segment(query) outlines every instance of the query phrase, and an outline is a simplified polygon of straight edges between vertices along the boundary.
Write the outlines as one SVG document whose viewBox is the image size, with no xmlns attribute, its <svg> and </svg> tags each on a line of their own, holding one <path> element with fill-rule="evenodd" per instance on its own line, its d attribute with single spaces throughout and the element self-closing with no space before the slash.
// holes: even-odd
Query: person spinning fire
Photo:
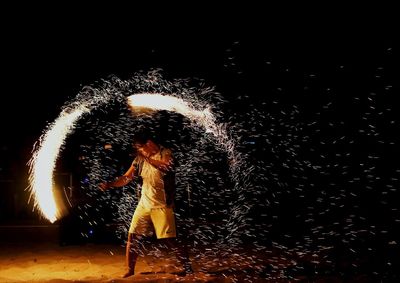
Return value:
<svg viewBox="0 0 400 283">
<path fill-rule="evenodd" d="M 139 252 L 140 243 L 145 236 L 149 236 L 154 231 L 157 238 L 164 242 L 171 249 L 175 250 L 175 254 L 183 269 L 178 275 L 184 276 L 193 272 L 187 249 L 183 241 L 178 245 L 175 221 L 174 208 L 175 183 L 174 164 L 173 155 L 171 150 L 157 143 L 147 134 L 142 133 L 135 138 L 132 145 L 137 154 L 130 167 L 123 175 L 110 182 L 103 182 L 98 186 L 103 192 L 113 187 L 121 187 L 126 185 L 132 181 L 135 177 L 141 177 L 142 181 L 140 199 L 133 215 L 129 230 L 126 248 L 126 264 L 128 268 L 127 272 L 122 276 L 125 278 L 134 275 L 137 259 Z"/>
</svg>

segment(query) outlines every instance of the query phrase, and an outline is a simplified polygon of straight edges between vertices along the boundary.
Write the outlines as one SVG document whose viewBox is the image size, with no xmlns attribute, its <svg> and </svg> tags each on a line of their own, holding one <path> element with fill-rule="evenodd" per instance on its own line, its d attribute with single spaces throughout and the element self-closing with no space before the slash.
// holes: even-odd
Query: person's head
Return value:
<svg viewBox="0 0 400 283">
<path fill-rule="evenodd" d="M 158 147 L 154 140 L 154 138 L 147 132 L 140 132 L 135 135 L 133 139 L 132 146 L 133 146 L 135 150 L 141 149 L 146 151 L 149 152 L 156 150 Z"/>
<path fill-rule="evenodd" d="M 132 145 L 136 148 L 138 148 L 144 146 L 150 139 L 150 138 L 146 136 L 141 135 L 139 136 L 135 136 L 133 139 Z"/>
</svg>

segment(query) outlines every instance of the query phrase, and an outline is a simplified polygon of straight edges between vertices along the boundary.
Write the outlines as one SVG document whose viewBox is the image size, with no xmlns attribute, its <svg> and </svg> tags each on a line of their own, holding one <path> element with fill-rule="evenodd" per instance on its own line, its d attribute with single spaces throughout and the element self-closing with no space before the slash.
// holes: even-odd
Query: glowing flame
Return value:
<svg viewBox="0 0 400 283">
<path fill-rule="evenodd" d="M 198 110 L 182 99 L 173 96 L 158 94 L 135 94 L 128 97 L 128 103 L 134 113 L 146 112 L 146 109 L 161 110 L 172 111 L 183 115 L 202 126 L 207 133 L 211 133 L 216 139 L 217 144 L 223 148 L 228 154 L 233 166 L 230 170 L 235 170 L 240 163 L 240 156 L 235 153 L 235 145 L 232 139 L 230 139 L 227 131 L 223 124 L 216 124 L 215 117 L 208 107 L 202 110 Z"/>
<path fill-rule="evenodd" d="M 62 112 L 42 138 L 39 148 L 34 153 L 30 161 L 30 185 L 31 193 L 35 196 L 34 204 L 47 219 L 52 223 L 57 220 L 57 217 L 60 213 L 57 208 L 53 188 L 53 172 L 60 149 L 64 142 L 66 137 L 73 129 L 74 124 L 83 113 L 89 110 L 83 106 L 68 113 Z"/>
<path fill-rule="evenodd" d="M 44 135 L 38 148 L 34 153 L 30 161 L 30 188 L 35 200 L 35 205 L 50 222 L 56 221 L 60 215 L 56 204 L 53 186 L 53 173 L 58 155 L 67 135 L 73 131 L 75 122 L 79 119 L 81 115 L 88 112 L 101 102 L 108 101 L 102 97 L 96 97 L 91 101 L 75 105 L 68 111 L 63 111 Z M 132 110 L 139 112 L 145 109 L 173 111 L 183 115 L 203 126 L 206 131 L 213 134 L 217 139 L 218 144 L 225 149 L 230 157 L 233 164 L 238 164 L 238 157 L 234 152 L 234 143 L 229 137 L 223 125 L 217 125 L 214 116 L 208 108 L 201 110 L 197 110 L 187 103 L 183 99 L 168 95 L 143 93 L 132 95 L 128 97 L 128 103 Z"/>
<path fill-rule="evenodd" d="M 201 110 L 197 110 L 192 107 L 185 101 L 183 99 L 172 96 L 165 95 L 159 94 L 136 94 L 128 97 L 128 103 L 133 112 L 141 113 L 139 112 L 146 112 L 147 109 L 156 110 L 163 110 L 175 112 L 187 117 L 191 120 L 197 122 L 205 128 L 206 132 L 210 132 L 217 136 L 216 130 L 215 132 L 216 127 L 215 120 L 213 115 L 208 108 Z"/>
<path fill-rule="evenodd" d="M 196 110 L 189 106 L 189 104 L 183 100 L 179 98 L 171 96 L 159 94 L 136 94 L 128 97 L 128 103 L 132 108 L 133 111 L 140 112 L 147 108 L 154 110 L 164 110 L 169 111 L 176 112 L 188 117 L 199 117 L 204 116 L 204 111 L 200 111 Z"/>
</svg>

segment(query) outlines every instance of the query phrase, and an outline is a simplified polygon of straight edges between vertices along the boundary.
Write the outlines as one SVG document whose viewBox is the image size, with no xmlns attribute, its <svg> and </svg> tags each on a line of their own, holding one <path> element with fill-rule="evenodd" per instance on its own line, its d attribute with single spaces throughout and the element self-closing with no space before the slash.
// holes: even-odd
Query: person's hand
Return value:
<svg viewBox="0 0 400 283">
<path fill-rule="evenodd" d="M 108 183 L 104 182 L 99 184 L 99 189 L 103 191 L 106 191 L 109 187 Z"/>
<path fill-rule="evenodd" d="M 137 151 L 138 155 L 139 155 L 145 158 L 145 159 L 149 158 L 149 155 L 147 151 L 146 151 L 142 148 L 138 148 Z"/>
</svg>

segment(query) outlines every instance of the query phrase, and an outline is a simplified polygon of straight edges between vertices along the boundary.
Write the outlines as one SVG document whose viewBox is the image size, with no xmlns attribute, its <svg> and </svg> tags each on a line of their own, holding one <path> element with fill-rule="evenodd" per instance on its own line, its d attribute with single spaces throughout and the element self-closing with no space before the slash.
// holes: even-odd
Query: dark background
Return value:
<svg viewBox="0 0 400 283">
<path fill-rule="evenodd" d="M 124 80 L 138 71 L 162 69 L 165 78 L 201 78 L 210 86 L 214 86 L 227 100 L 231 100 L 231 111 L 240 110 L 243 104 L 234 100 L 241 95 L 250 96 L 249 104 L 271 97 L 277 97 L 277 89 L 286 89 L 279 101 L 304 105 L 310 109 L 320 104 L 323 88 L 333 88 L 340 100 L 347 97 L 362 97 L 375 90 L 380 85 L 373 80 L 379 67 L 384 68 L 385 84 L 392 85 L 396 82 L 396 72 L 394 40 L 396 32 L 395 23 L 389 7 L 367 7 L 368 11 L 342 7 L 320 8 L 315 11 L 306 7 L 275 8 L 246 5 L 216 7 L 203 5 L 195 7 L 162 6 L 148 7 L 89 6 L 83 7 L 25 5 L 3 9 L 2 25 L 1 74 L 1 175 L 3 179 L 17 182 L 18 198 L 9 191 L 1 203 L 7 213 L 19 219 L 18 212 L 10 212 L 10 197 L 24 211 L 26 195 L 26 163 L 33 145 L 48 124 L 56 118 L 63 104 L 77 94 L 82 87 L 114 74 Z M 351 113 L 351 107 L 344 99 L 339 113 Z M 312 82 L 306 77 L 317 73 L 318 79 Z M 307 86 L 311 89 L 309 97 L 304 95 Z M 394 95 L 389 102 L 395 102 Z M 9 218 L 2 216 L 3 222 Z M 341 72 L 343 65 L 347 70 Z M 29 217 L 29 212 L 22 217 Z"/>
<path fill-rule="evenodd" d="M 241 110 L 243 101 L 237 103 L 237 96 L 249 96 L 248 102 L 256 104 L 269 96 L 278 98 L 277 89 L 283 88 L 284 92 L 279 99 L 284 105 L 293 103 L 312 110 L 320 105 L 325 88 L 334 89 L 341 106 L 331 116 L 344 116 L 350 130 L 356 110 L 347 100 L 352 97 L 366 97 L 372 92 L 380 92 L 381 85 L 392 86 L 385 104 L 394 107 L 390 119 L 398 121 L 396 89 L 398 78 L 397 48 L 394 41 L 399 32 L 389 7 L 383 9 L 371 6 L 369 10 L 340 7 L 321 8 L 314 12 L 311 7 L 303 10 L 252 6 L 227 6 L 218 7 L 197 5 L 190 7 L 104 7 L 21 6 L 2 9 L 1 32 L 1 67 L 0 134 L 0 224 L 46 223 L 31 211 L 32 205 L 27 203 L 27 163 L 34 143 L 48 124 L 56 118 L 63 104 L 77 94 L 82 87 L 112 75 L 127 79 L 136 72 L 161 68 L 165 78 L 201 78 L 229 101 L 230 111 Z M 285 214 L 284 209 L 302 209 L 302 203 L 282 197 L 280 216 L 283 222 L 277 225 L 277 235 L 289 231 L 286 227 L 299 228 L 290 214 Z M 394 145 L 384 150 L 384 163 L 379 169 L 381 173 L 397 167 L 399 150 Z M 375 205 L 376 194 L 368 193 L 357 199 L 366 209 Z M 369 145 L 368 140 L 359 147 L 353 161 L 358 164 Z M 385 137 L 397 144 L 398 134 L 395 128 L 386 128 Z M 256 146 L 254 157 L 269 159 L 271 154 Z M 374 80 L 380 68 L 384 71 L 384 82 Z M 371 218 L 371 223 L 379 222 L 385 211 Z M 321 225 L 326 224 L 336 217 L 329 219 L 321 218 Z M 316 74 L 318 79 L 310 82 L 309 74 Z M 397 229 L 392 235 L 398 236 Z"/>
<path fill-rule="evenodd" d="M 374 91 L 377 85 L 372 82 L 378 67 L 384 68 L 386 84 L 391 85 L 396 82 L 397 67 L 394 60 L 397 51 L 394 47 L 396 25 L 389 7 L 379 7 L 370 6 L 368 11 L 342 7 L 320 8 L 315 12 L 310 9 L 260 7 L 248 5 L 214 7 L 202 5 L 195 7 L 157 6 L 153 7 L 77 6 L 26 5 L 18 7 L 4 7 L 1 28 L 1 130 L 1 178 L 24 183 L 26 176 L 26 163 L 33 145 L 47 124 L 55 119 L 64 103 L 75 96 L 82 87 L 113 75 L 128 79 L 134 72 L 161 68 L 166 78 L 202 78 L 207 85 L 214 86 L 226 99 L 234 101 L 238 95 L 248 95 L 255 103 L 270 94 L 274 97 L 277 88 L 286 88 L 282 101 L 313 105 L 318 105 L 318 91 L 327 87 L 336 88 L 338 97 L 361 96 Z M 312 87 L 313 96 L 308 99 L 302 95 L 309 82 L 305 77 L 312 73 L 317 74 L 319 78 Z M 346 73 L 340 72 L 340 66 L 346 66 Z M 242 106 L 231 102 L 232 109 Z M 290 69 L 290 75 L 285 75 L 285 69 Z"/>
</svg>

